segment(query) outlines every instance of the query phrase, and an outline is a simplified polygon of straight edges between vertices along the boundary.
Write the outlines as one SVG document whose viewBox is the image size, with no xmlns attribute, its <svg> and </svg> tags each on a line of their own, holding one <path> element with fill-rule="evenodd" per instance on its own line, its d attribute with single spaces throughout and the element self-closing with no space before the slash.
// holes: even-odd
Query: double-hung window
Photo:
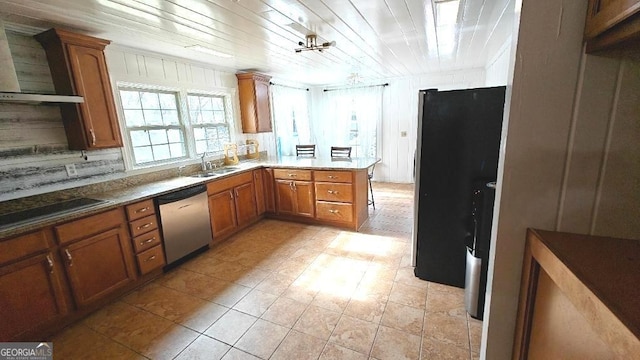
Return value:
<svg viewBox="0 0 640 360">
<path fill-rule="evenodd" d="M 223 145 L 230 142 L 230 131 L 226 116 L 224 97 L 219 96 L 196 94 L 187 94 L 190 118 L 194 136 L 196 153 L 201 154 L 208 152 L 219 151 L 223 150 Z"/>
<path fill-rule="evenodd" d="M 194 159 L 202 154 L 223 151 L 224 144 L 232 142 L 230 107 L 230 94 L 224 93 L 188 92 L 184 90 L 161 90 L 121 84 L 119 88 L 125 135 L 131 166 L 135 168 L 153 166 L 188 159 Z"/>
<path fill-rule="evenodd" d="M 187 157 L 187 152 L 185 138 L 185 126 L 180 120 L 180 112 L 178 106 L 177 93 L 156 91 L 146 91 L 129 89 L 120 91 L 126 129 L 133 153 L 134 164 L 141 165 L 160 162 Z"/>
</svg>

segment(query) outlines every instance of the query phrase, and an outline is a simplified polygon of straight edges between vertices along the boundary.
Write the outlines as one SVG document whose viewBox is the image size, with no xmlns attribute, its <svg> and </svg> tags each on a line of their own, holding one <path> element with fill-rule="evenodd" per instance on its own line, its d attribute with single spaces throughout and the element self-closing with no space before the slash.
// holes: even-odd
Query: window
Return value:
<svg viewBox="0 0 640 360">
<path fill-rule="evenodd" d="M 276 150 L 279 155 L 295 155 L 295 145 L 312 143 L 308 111 L 308 92 L 304 89 L 300 89 L 279 85 L 272 85 L 273 109 L 276 139 Z"/>
<path fill-rule="evenodd" d="M 224 98 L 220 96 L 200 95 L 188 94 L 188 102 L 189 112 L 194 135 L 196 154 L 203 154 L 204 152 L 223 151 L 223 144 L 231 142 L 230 136 L 229 125 L 226 120 L 226 115 Z"/>
<path fill-rule="evenodd" d="M 131 144 L 135 164 L 144 164 L 182 158 L 187 156 L 185 140 L 185 130 L 180 120 L 176 93 L 155 92 L 149 91 L 121 90 L 120 93 L 126 127 Z"/>
<path fill-rule="evenodd" d="M 208 94 L 204 93 L 194 93 L 177 90 L 163 90 L 140 88 L 136 85 L 119 85 L 119 91 L 125 128 L 125 140 L 127 138 L 128 166 L 137 167 L 146 167 L 195 157 L 204 153 L 222 152 L 225 143 L 231 143 L 233 139 L 231 129 L 229 111 L 230 103 L 229 94 L 225 93 Z"/>
</svg>

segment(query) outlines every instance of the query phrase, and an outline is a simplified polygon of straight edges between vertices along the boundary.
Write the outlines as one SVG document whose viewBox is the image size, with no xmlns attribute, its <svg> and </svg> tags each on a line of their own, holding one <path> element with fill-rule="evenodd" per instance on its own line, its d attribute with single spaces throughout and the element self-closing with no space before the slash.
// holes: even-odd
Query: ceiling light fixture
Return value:
<svg viewBox="0 0 640 360">
<path fill-rule="evenodd" d="M 299 53 L 303 51 L 316 50 L 322 52 L 323 50 L 336 45 L 336 41 L 326 42 L 319 45 L 317 43 L 317 35 L 311 34 L 306 36 L 306 43 L 301 41 L 297 44 L 304 47 L 295 49 L 295 53 Z"/>
<path fill-rule="evenodd" d="M 233 55 L 232 55 L 214 50 L 200 45 L 193 45 L 184 47 L 190 50 L 193 50 L 209 54 L 217 57 L 226 58 L 233 58 Z"/>
</svg>

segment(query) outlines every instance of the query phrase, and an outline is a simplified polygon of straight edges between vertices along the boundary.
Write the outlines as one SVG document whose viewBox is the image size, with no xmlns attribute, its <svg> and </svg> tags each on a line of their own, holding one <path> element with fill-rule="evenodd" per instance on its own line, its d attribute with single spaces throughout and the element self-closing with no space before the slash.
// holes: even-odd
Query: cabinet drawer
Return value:
<svg viewBox="0 0 640 360">
<path fill-rule="evenodd" d="M 161 243 L 160 230 L 156 229 L 152 231 L 136 237 L 132 240 L 134 247 L 136 253 L 139 253 L 143 251 L 151 248 Z"/>
<path fill-rule="evenodd" d="M 157 219 L 155 214 L 130 222 L 129 224 L 132 237 L 136 237 L 140 235 L 148 232 L 152 230 L 157 229 Z"/>
<path fill-rule="evenodd" d="M 277 179 L 300 180 L 311 180 L 312 178 L 310 170 L 306 170 L 284 169 L 274 169 L 274 177 Z"/>
<path fill-rule="evenodd" d="M 327 221 L 344 222 L 348 223 L 352 222 L 353 218 L 353 209 L 352 204 L 331 202 L 318 201 L 316 204 L 316 218 Z"/>
<path fill-rule="evenodd" d="M 133 204 L 128 205 L 125 207 L 127 215 L 127 218 L 131 221 L 150 215 L 155 213 L 155 209 L 153 199 L 150 199 Z"/>
<path fill-rule="evenodd" d="M 163 266 L 165 263 L 164 255 L 162 246 L 158 245 L 141 253 L 136 255 L 139 269 L 141 275 L 146 274 L 158 268 Z"/>
<path fill-rule="evenodd" d="M 48 249 L 48 244 L 44 230 L 24 235 L 0 242 L 0 265 L 4 264 L 44 250 Z"/>
<path fill-rule="evenodd" d="M 315 185 L 316 199 L 324 201 L 347 202 L 353 202 L 352 186 L 351 184 L 337 183 L 322 183 L 316 182 Z"/>
<path fill-rule="evenodd" d="M 231 176 L 230 177 L 212 181 L 207 184 L 207 191 L 208 195 L 216 194 L 220 192 L 240 185 L 246 183 L 252 182 L 253 178 L 252 171 L 246 172 Z"/>
<path fill-rule="evenodd" d="M 351 183 L 352 181 L 352 172 L 346 171 L 314 171 L 315 181 L 326 182 Z"/>
<path fill-rule="evenodd" d="M 57 226 L 54 228 L 60 244 L 68 243 L 72 241 L 81 239 L 91 235 L 100 233 L 113 228 L 119 227 L 126 222 L 123 210 L 121 207 L 116 209 L 112 210 Z"/>
</svg>

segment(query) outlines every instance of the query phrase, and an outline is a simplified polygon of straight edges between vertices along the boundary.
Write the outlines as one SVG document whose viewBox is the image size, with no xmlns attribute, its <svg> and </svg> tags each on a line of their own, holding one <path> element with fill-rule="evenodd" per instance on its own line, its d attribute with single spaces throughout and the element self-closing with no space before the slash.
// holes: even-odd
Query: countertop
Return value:
<svg viewBox="0 0 640 360">
<path fill-rule="evenodd" d="M 58 223 L 102 212 L 109 209 L 125 205 L 196 185 L 203 184 L 250 170 L 266 167 L 283 168 L 294 168 L 318 170 L 364 170 L 376 164 L 381 159 L 369 158 L 333 159 L 329 157 L 306 158 L 291 156 L 284 156 L 279 158 L 272 157 L 260 160 L 245 161 L 233 166 L 234 171 L 217 176 L 200 178 L 187 175 L 165 179 L 160 181 L 155 181 L 129 187 L 90 194 L 85 197 L 107 201 L 106 202 L 92 207 L 23 223 L 14 226 L 10 226 L 0 229 L 0 240 Z M 24 206 L 20 206 L 20 202 L 12 201 L 10 212 L 16 212 L 26 210 L 34 207 L 34 202 L 31 198 Z"/>
<path fill-rule="evenodd" d="M 640 240 L 621 239 L 537 230 L 532 230 L 538 239 L 551 250 L 554 255 L 600 300 L 636 337 L 640 338 Z"/>
</svg>

